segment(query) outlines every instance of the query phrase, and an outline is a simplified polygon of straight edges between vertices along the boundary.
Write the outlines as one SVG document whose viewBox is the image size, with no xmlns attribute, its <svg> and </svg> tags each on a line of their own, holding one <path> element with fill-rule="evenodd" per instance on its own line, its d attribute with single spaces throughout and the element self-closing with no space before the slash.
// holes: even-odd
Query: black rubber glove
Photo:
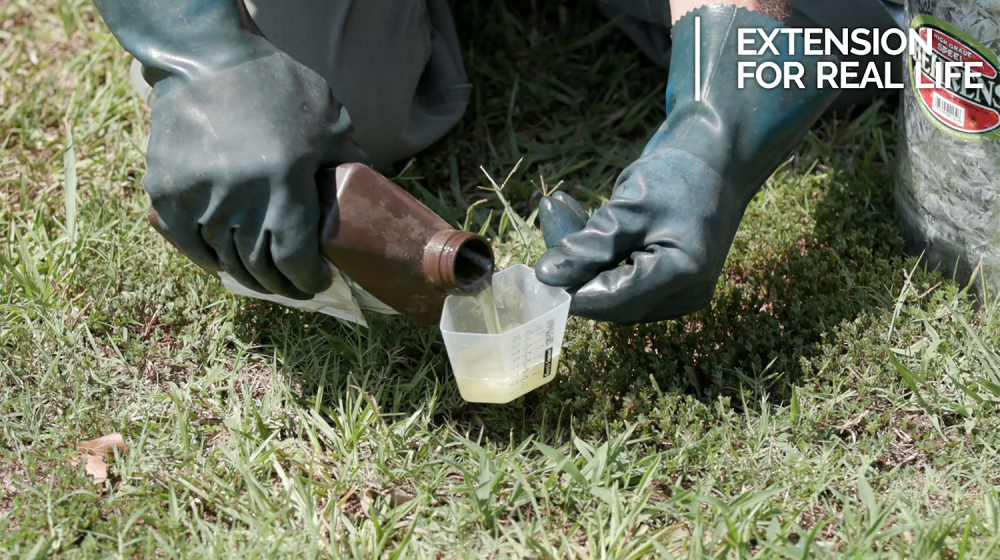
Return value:
<svg viewBox="0 0 1000 560">
<path fill-rule="evenodd" d="M 801 35 L 796 35 L 795 53 L 755 57 L 738 57 L 738 28 L 761 28 L 770 31 L 782 25 L 768 16 L 736 7 L 707 6 L 683 16 L 675 26 L 666 101 L 668 117 L 637 160 L 618 177 L 610 203 L 596 211 L 582 227 L 581 208 L 567 197 L 543 199 L 539 215 L 548 250 L 538 262 L 535 270 L 540 282 L 573 290 L 572 315 L 626 324 L 660 321 L 678 317 L 708 306 L 745 209 L 759 188 L 837 96 L 837 90 L 818 90 L 815 83 L 816 57 L 804 57 Z M 764 89 L 751 79 L 738 89 L 738 61 L 777 62 L 799 60 L 805 68 L 804 89 Z M 701 101 L 695 101 L 694 18 L 701 16 Z"/>
<path fill-rule="evenodd" d="M 158 230 L 187 257 L 208 271 L 224 271 L 252 290 L 305 300 L 331 286 L 330 268 L 319 252 L 318 230 L 320 213 L 315 177 L 319 169 L 366 158 L 353 141 L 350 121 L 321 76 L 283 54 L 262 36 L 238 0 L 94 0 L 101 14 L 123 46 L 142 63 L 146 79 L 153 85 L 155 95 L 145 188 L 160 219 Z"/>
</svg>

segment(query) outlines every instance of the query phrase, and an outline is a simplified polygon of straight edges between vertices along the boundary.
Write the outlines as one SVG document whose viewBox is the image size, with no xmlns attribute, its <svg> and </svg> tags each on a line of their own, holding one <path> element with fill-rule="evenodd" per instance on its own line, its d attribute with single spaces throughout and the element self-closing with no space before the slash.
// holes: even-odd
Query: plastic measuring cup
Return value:
<svg viewBox="0 0 1000 560">
<path fill-rule="evenodd" d="M 490 334 L 478 298 L 452 295 L 446 299 L 440 325 L 449 359 L 462 397 L 469 402 L 503 404 L 517 398 L 551 381 L 556 375 L 569 310 L 571 297 L 565 290 L 545 285 L 537 280 L 532 269 L 519 263 L 493 275 L 493 296 L 502 329 L 501 334 Z"/>
</svg>

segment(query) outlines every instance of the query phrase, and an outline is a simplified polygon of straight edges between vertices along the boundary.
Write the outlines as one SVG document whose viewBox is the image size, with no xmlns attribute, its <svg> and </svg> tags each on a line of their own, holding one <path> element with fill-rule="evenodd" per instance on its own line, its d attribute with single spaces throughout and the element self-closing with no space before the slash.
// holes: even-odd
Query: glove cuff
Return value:
<svg viewBox="0 0 1000 560">
<path fill-rule="evenodd" d="M 176 0 L 169 2 L 146 0 L 95 0 L 95 4 L 110 29 L 123 48 L 135 57 L 142 66 L 143 77 L 161 96 L 181 83 L 187 82 L 278 52 L 277 48 L 264 38 L 240 2 L 219 2 L 212 0 Z"/>
<path fill-rule="evenodd" d="M 672 54 L 666 97 L 667 119 L 646 147 L 643 156 L 665 149 L 677 149 L 695 156 L 717 172 L 726 184 L 734 186 L 747 202 L 839 94 L 838 90 L 818 88 L 816 63 L 823 58 L 804 55 L 804 41 L 801 34 L 778 34 L 774 43 L 780 54 L 767 53 L 759 56 L 739 55 L 740 28 L 760 28 L 768 34 L 784 26 L 772 17 L 734 6 L 703 6 L 683 16 L 674 27 Z M 799 62 L 804 70 L 801 89 L 793 84 L 787 90 L 781 84 L 771 90 L 761 87 L 754 78 L 744 79 L 740 88 L 740 62 L 753 62 L 757 67 L 770 61 L 783 69 L 786 62 Z M 700 57 L 695 56 L 695 20 L 700 20 Z M 789 54 L 789 38 L 794 46 L 794 54 Z"/>
</svg>

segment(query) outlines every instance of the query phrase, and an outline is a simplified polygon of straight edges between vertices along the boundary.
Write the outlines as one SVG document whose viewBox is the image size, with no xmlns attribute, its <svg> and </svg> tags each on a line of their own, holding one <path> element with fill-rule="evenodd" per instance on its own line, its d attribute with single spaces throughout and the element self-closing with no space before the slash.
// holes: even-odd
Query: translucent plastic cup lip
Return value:
<svg viewBox="0 0 1000 560">
<path fill-rule="evenodd" d="M 465 296 L 447 296 L 445 305 L 445 312 L 439 322 L 439 327 L 442 333 L 449 334 L 453 334 L 472 335 L 493 338 L 499 338 L 512 336 L 528 329 L 542 317 L 537 318 L 499 334 L 483 333 L 476 333 L 446 328 L 448 304 L 447 300 L 457 297 L 467 297 Z M 568 306 L 571 301 L 571 297 L 569 293 L 564 290 L 544 285 L 546 288 L 550 288 L 556 292 L 555 297 L 557 301 L 556 305 L 546 313 L 558 310 L 565 306 L 566 308 L 566 317 L 561 320 L 565 323 L 568 319 Z M 522 264 L 515 264 L 495 274 L 495 276 L 502 274 L 507 271 L 512 271 L 516 269 L 528 269 L 534 278 L 534 270 Z M 541 284 L 537 279 L 533 282 Z"/>
</svg>

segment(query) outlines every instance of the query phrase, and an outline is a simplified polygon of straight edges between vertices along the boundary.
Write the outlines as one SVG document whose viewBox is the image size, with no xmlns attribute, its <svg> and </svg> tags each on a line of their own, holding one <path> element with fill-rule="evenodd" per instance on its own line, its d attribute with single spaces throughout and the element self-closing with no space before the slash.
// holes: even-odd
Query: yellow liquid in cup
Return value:
<svg viewBox="0 0 1000 560">
<path fill-rule="evenodd" d="M 491 403 L 504 403 L 532 391 L 554 379 L 558 367 L 559 357 L 557 356 L 552 360 L 546 377 L 546 363 L 540 363 L 530 368 L 523 373 L 510 379 L 480 379 L 456 377 L 455 379 L 463 399 L 470 402 Z"/>
</svg>

